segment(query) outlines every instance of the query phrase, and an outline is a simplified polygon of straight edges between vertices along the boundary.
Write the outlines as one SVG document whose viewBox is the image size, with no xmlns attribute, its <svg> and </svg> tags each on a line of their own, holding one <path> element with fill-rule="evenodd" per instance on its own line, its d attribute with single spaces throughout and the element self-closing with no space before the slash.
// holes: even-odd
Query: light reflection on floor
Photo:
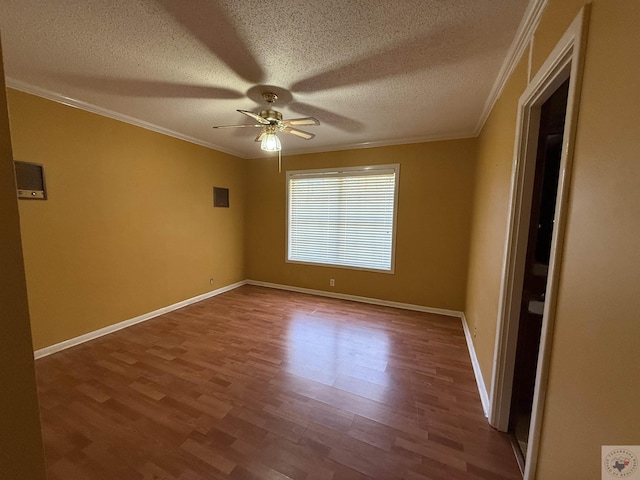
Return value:
<svg viewBox="0 0 640 480">
<path fill-rule="evenodd" d="M 357 388 L 359 383 L 366 388 L 368 397 L 383 402 L 387 389 L 391 386 L 390 377 L 385 371 L 389 358 L 389 337 L 385 332 L 364 326 L 335 321 L 330 318 L 300 314 L 290 317 L 287 335 L 287 361 L 285 366 L 286 372 L 327 385 L 338 386 L 345 384 L 353 385 L 349 389 Z"/>
</svg>

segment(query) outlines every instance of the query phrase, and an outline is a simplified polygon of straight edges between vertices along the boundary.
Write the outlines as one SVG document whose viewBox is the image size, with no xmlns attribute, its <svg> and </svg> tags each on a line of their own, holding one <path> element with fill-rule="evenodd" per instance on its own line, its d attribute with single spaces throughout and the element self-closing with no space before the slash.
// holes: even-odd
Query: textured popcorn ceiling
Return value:
<svg viewBox="0 0 640 480">
<path fill-rule="evenodd" d="M 280 97 L 275 106 L 287 119 L 310 115 L 319 119 L 322 125 L 305 128 L 318 136 L 308 141 L 282 133 L 283 153 L 299 153 L 473 135 L 526 7 L 528 0 L 232 0 L 1 0 L 0 21 L 6 74 L 10 86 L 47 95 L 57 94 L 79 104 L 123 118 L 244 157 L 261 156 L 254 129 L 213 130 L 212 125 L 252 123 L 235 109 L 258 111 L 265 106 L 260 95 L 265 90 L 275 91 Z"/>
</svg>

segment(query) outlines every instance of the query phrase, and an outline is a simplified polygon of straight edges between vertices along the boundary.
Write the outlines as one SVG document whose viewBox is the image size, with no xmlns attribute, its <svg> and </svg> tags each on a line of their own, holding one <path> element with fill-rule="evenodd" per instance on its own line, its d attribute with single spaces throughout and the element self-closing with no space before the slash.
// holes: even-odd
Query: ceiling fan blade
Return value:
<svg viewBox="0 0 640 480">
<path fill-rule="evenodd" d="M 364 124 L 354 119 L 343 116 L 331 111 L 320 108 L 306 103 L 296 102 L 290 102 L 288 108 L 294 112 L 301 114 L 308 114 L 320 116 L 322 119 L 323 124 L 328 124 L 343 131 L 350 132 L 361 132 L 364 128 Z"/>
<path fill-rule="evenodd" d="M 300 130 L 289 127 L 285 127 L 285 128 L 281 130 L 282 132 L 292 134 L 304 139 L 309 140 L 315 137 L 315 134 L 314 134 Z"/>
<path fill-rule="evenodd" d="M 305 118 L 300 118 L 285 120 L 281 122 L 286 126 L 301 126 L 308 125 L 306 126 L 316 125 L 320 125 L 320 121 L 313 117 L 303 117 Z"/>
<path fill-rule="evenodd" d="M 250 117 L 262 124 L 264 125 L 268 125 L 272 122 L 252 112 L 243 110 L 237 110 L 237 111 Z"/>
<path fill-rule="evenodd" d="M 261 142 L 263 138 L 266 133 L 266 131 L 264 130 L 255 138 L 255 142 Z"/>
<path fill-rule="evenodd" d="M 211 128 L 217 129 L 228 128 L 232 128 L 253 127 L 257 127 L 261 128 L 264 126 L 261 124 L 240 124 L 236 125 L 228 125 L 214 126 Z"/>
</svg>

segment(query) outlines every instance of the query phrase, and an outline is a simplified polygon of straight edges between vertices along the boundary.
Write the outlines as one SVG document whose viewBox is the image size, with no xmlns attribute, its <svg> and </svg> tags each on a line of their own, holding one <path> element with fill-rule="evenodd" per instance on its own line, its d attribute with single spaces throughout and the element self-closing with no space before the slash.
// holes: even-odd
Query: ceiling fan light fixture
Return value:
<svg viewBox="0 0 640 480">
<path fill-rule="evenodd" d="M 273 104 L 278 97 L 275 93 L 265 91 L 262 95 L 264 99 L 268 104 L 268 108 L 263 110 L 258 114 L 250 111 L 238 109 L 237 111 L 251 118 L 257 123 L 249 124 L 212 126 L 213 129 L 232 128 L 261 128 L 260 134 L 255 138 L 255 142 L 259 142 L 261 150 L 271 152 L 281 152 L 282 149 L 280 140 L 276 133 L 279 132 L 290 134 L 305 140 L 313 139 L 315 135 L 309 132 L 295 128 L 299 126 L 317 126 L 321 124 L 315 117 L 307 117 L 284 120 L 282 113 L 272 109 Z"/>
<path fill-rule="evenodd" d="M 273 132 L 269 132 L 264 134 L 261 142 L 261 150 L 273 152 L 276 151 L 281 151 L 281 143 L 277 135 Z"/>
</svg>

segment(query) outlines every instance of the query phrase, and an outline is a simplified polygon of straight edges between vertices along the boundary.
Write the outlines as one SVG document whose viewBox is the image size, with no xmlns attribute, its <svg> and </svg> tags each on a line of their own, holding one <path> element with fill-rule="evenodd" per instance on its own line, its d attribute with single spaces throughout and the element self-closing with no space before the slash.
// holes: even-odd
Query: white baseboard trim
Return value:
<svg viewBox="0 0 640 480">
<path fill-rule="evenodd" d="M 325 291 L 265 282 L 252 280 L 247 280 L 246 283 L 252 285 L 283 290 L 345 300 L 397 308 L 460 318 L 463 316 L 463 312 L 451 310 L 435 308 L 412 304 L 390 301 L 367 297 Z"/>
<path fill-rule="evenodd" d="M 464 312 L 461 317 L 464 332 L 477 385 L 481 401 L 485 417 L 488 417 L 490 405 L 490 400 L 478 361 L 473 342 L 470 330 L 469 329 Z"/>
<path fill-rule="evenodd" d="M 472 339 L 464 313 L 460 311 L 442 309 L 411 304 L 383 300 L 372 298 L 311 289 L 252 280 L 247 280 L 246 284 L 264 287 L 284 290 L 346 300 L 410 310 L 436 314 L 453 317 L 457 317 L 461 320 L 470 357 L 485 417 L 488 417 L 489 406 L 490 406 L 489 398 L 475 351 Z"/>
<path fill-rule="evenodd" d="M 171 305 L 85 334 L 35 351 L 34 358 L 38 359 L 89 341 L 170 312 L 221 294 L 247 284 L 251 285 L 283 290 L 351 301 L 435 314 L 458 318 L 461 320 L 485 416 L 489 413 L 489 398 L 482 375 L 464 313 L 459 311 L 429 307 L 418 305 L 378 299 L 373 298 L 305 288 L 251 280 L 244 280 Z"/>
<path fill-rule="evenodd" d="M 148 320 L 161 315 L 221 294 L 239 287 L 245 285 L 247 281 L 241 281 L 185 300 L 133 318 L 123 321 L 53 345 L 34 351 L 34 358 L 38 359 L 69 348 L 114 332 Z"/>
</svg>

